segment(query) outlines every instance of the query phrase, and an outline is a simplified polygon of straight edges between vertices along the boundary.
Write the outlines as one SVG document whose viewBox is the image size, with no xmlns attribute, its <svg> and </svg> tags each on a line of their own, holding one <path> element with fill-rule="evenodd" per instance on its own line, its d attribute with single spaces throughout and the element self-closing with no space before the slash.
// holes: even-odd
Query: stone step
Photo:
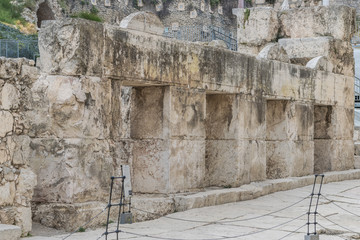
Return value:
<svg viewBox="0 0 360 240">
<path fill-rule="evenodd" d="M 360 169 L 360 156 L 354 156 L 354 165 L 355 169 Z"/>
<path fill-rule="evenodd" d="M 19 240 L 21 235 L 21 228 L 17 226 L 11 225 L 0 224 L 0 240 Z"/>
</svg>

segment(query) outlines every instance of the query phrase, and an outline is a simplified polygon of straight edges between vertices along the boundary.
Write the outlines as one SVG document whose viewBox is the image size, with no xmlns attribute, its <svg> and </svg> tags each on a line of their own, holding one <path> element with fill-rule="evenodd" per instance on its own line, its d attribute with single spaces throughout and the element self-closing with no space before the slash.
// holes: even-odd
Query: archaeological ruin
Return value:
<svg viewBox="0 0 360 240">
<path fill-rule="evenodd" d="M 163 215 L 171 212 L 247 199 L 285 188 L 297 187 L 288 182 L 275 190 L 279 179 L 309 176 L 318 173 L 354 169 L 354 62 L 350 40 L 355 30 L 355 10 L 346 6 L 316 6 L 282 11 L 265 8 L 238 9 L 232 10 L 237 18 L 238 52 L 222 47 L 176 40 L 130 28 L 125 29 L 115 25 L 70 18 L 59 20 L 42 21 L 39 36 L 40 57 L 37 62 L 21 59 L 0 58 L 0 222 L 21 226 L 24 236 L 30 231 L 32 220 L 50 227 L 73 230 L 107 205 L 110 177 L 121 175 L 120 165 L 130 165 L 133 191 L 132 205 Z M 245 184 L 274 179 L 268 189 L 253 196 L 248 195 Z M 134 210 L 135 217 L 140 220 L 154 218 Z M 223 188 L 238 188 L 234 194 L 223 194 Z M 310 184 L 313 179 L 304 177 L 303 185 Z M 216 189 L 211 194 L 203 195 L 209 188 Z M 192 193 L 198 196 L 195 201 L 188 198 Z M 103 218 L 94 223 L 99 224 L 105 222 Z"/>
</svg>

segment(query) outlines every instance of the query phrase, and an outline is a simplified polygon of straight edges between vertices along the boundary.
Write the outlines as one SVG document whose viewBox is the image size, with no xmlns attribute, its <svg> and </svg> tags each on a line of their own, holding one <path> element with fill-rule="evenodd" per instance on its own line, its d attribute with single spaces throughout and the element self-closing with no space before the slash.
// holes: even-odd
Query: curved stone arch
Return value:
<svg viewBox="0 0 360 240">
<path fill-rule="evenodd" d="M 42 1 L 44 2 L 40 3 L 36 12 L 37 20 L 37 25 L 40 29 L 41 25 L 41 22 L 44 20 L 55 20 L 55 15 L 53 11 L 48 2 L 49 1 Z"/>
<path fill-rule="evenodd" d="M 151 12 L 139 11 L 141 12 L 136 12 L 129 15 L 123 19 L 120 23 L 120 27 L 122 28 L 140 31 L 149 33 L 153 34 L 162 35 L 164 30 L 164 26 L 158 16 Z"/>
</svg>

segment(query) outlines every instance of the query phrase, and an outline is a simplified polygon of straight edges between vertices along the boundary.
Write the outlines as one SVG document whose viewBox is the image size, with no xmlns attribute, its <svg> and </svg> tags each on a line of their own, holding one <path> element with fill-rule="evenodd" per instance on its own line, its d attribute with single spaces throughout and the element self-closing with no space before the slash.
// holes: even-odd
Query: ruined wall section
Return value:
<svg viewBox="0 0 360 240">
<path fill-rule="evenodd" d="M 0 58 L 0 223 L 7 224 L 14 224 L 21 227 L 23 235 L 27 235 L 32 229 L 32 220 L 31 203 L 36 183 L 36 176 L 30 166 L 30 162 L 29 155 L 31 154 L 29 133 L 31 128 L 27 114 L 32 110 L 31 91 L 32 85 L 39 75 L 39 70 L 34 66 L 34 62 L 23 59 L 12 59 Z"/>
<path fill-rule="evenodd" d="M 350 41 L 355 31 L 355 9 L 345 6 L 320 6 L 316 7 L 309 7 L 279 11 L 269 8 L 264 7 L 260 8 L 242 9 L 234 9 L 234 14 L 238 16 L 238 51 L 242 53 L 249 54 L 256 56 L 269 44 L 276 43 L 286 51 L 291 63 L 305 66 L 308 61 L 316 57 L 323 56 L 333 65 L 333 72 L 349 76 L 354 76 L 354 62 L 352 45 Z"/>
</svg>

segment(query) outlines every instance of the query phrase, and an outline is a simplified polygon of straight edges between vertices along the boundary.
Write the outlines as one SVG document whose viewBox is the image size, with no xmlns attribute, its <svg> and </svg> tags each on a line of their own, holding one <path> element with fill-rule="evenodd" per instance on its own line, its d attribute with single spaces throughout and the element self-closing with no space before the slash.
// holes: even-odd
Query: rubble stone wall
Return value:
<svg viewBox="0 0 360 240">
<path fill-rule="evenodd" d="M 36 184 L 36 176 L 30 167 L 29 154 L 31 153 L 29 132 L 31 127 L 26 114 L 32 110 L 31 91 L 32 84 L 38 77 L 38 69 L 34 66 L 34 62 L 23 59 L 10 59 L 0 58 L 0 223 L 5 224 L 14 224 L 20 226 L 24 235 L 31 231 L 32 225 L 31 201 Z"/>
</svg>

